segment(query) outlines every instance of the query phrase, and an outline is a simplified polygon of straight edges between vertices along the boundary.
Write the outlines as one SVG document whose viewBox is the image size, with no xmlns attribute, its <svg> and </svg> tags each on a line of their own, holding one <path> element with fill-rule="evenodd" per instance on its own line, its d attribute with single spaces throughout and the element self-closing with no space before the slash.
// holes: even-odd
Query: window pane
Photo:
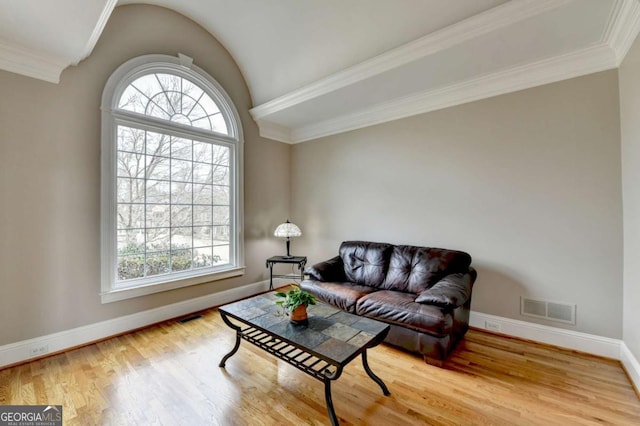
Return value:
<svg viewBox="0 0 640 426">
<path fill-rule="evenodd" d="M 193 227 L 193 247 L 203 247 L 212 245 L 212 227 Z"/>
<path fill-rule="evenodd" d="M 143 229 L 134 229 L 130 230 L 121 230 L 117 231 L 117 251 L 118 255 L 127 255 L 139 253 L 144 253 L 145 234 Z"/>
<path fill-rule="evenodd" d="M 117 207 L 117 228 L 121 229 L 144 228 L 144 205 L 140 204 L 119 204 Z"/>
<path fill-rule="evenodd" d="M 229 148 L 224 146 L 217 145 L 213 145 L 213 163 L 221 165 L 229 166 Z"/>
<path fill-rule="evenodd" d="M 229 186 L 224 186 L 214 185 L 213 188 L 213 204 L 218 205 L 230 205 Z"/>
<path fill-rule="evenodd" d="M 130 85 L 125 90 L 119 101 L 118 108 L 139 113 L 144 114 L 147 104 L 149 100 L 146 96 L 138 91 L 134 86 Z"/>
<path fill-rule="evenodd" d="M 143 93 L 147 98 L 151 98 L 157 94 L 163 91 L 158 80 L 154 74 L 149 74 L 138 78 L 130 85 L 138 89 L 138 91 Z"/>
<path fill-rule="evenodd" d="M 194 267 L 207 267 L 213 265 L 213 247 L 201 247 L 194 249 L 193 263 Z"/>
<path fill-rule="evenodd" d="M 121 177 L 140 178 L 144 178 L 144 155 L 139 153 L 134 153 L 122 151 L 117 151 L 117 176 Z"/>
<path fill-rule="evenodd" d="M 144 185 L 145 181 L 141 179 L 117 178 L 116 188 L 117 196 L 117 203 L 144 203 Z"/>
<path fill-rule="evenodd" d="M 229 207 L 225 206 L 215 206 L 212 208 L 213 216 L 213 224 L 218 225 L 229 225 Z"/>
<path fill-rule="evenodd" d="M 205 204 L 212 205 L 212 185 L 208 185 L 194 184 L 193 187 L 193 204 Z"/>
<path fill-rule="evenodd" d="M 124 256 L 118 257 L 118 269 L 117 273 L 118 277 L 117 279 L 121 281 L 130 279 L 141 278 L 144 276 L 144 255 L 134 255 L 130 256 Z"/>
<path fill-rule="evenodd" d="M 192 126 L 208 130 L 213 130 L 213 125 L 208 115 L 203 117 L 199 118 L 192 121 Z"/>
<path fill-rule="evenodd" d="M 191 227 L 179 227 L 171 229 L 171 248 L 174 249 L 191 248 L 193 245 L 193 236 L 192 238 L 193 228 Z"/>
<path fill-rule="evenodd" d="M 192 220 L 193 208 L 190 206 L 171 206 L 171 220 L 172 226 L 177 227 L 192 226 Z"/>
<path fill-rule="evenodd" d="M 155 228 L 151 229 L 146 229 L 146 251 L 155 251 L 168 250 L 170 247 L 170 228 Z"/>
<path fill-rule="evenodd" d="M 211 97 L 205 94 L 200 100 L 200 104 L 206 112 L 206 115 L 210 116 L 219 115 L 220 111 L 219 107 Z"/>
<path fill-rule="evenodd" d="M 195 163 L 193 170 L 193 181 L 199 183 L 212 183 L 213 171 L 213 166 L 209 164 L 199 163 Z"/>
<path fill-rule="evenodd" d="M 189 250 L 179 250 L 171 252 L 171 271 L 181 271 L 191 269 L 193 261 L 193 255 L 192 250 L 188 249 Z"/>
<path fill-rule="evenodd" d="M 166 135 L 161 134 L 152 132 L 146 132 L 146 151 L 147 155 L 160 156 L 170 157 L 170 137 Z"/>
<path fill-rule="evenodd" d="M 147 180 L 146 197 L 147 203 L 162 204 L 169 204 L 170 200 L 170 183 L 168 182 L 153 180 Z"/>
<path fill-rule="evenodd" d="M 145 110 L 145 114 L 147 115 L 165 120 L 170 120 L 171 116 L 173 113 L 171 109 L 167 99 L 164 93 L 162 93 L 154 96 L 147 105 Z"/>
<path fill-rule="evenodd" d="M 156 156 L 146 156 L 146 179 L 169 180 L 170 178 L 170 159 L 168 158 Z"/>
<path fill-rule="evenodd" d="M 213 236 L 213 245 L 220 245 L 229 244 L 230 226 L 216 226 L 212 228 L 214 233 Z"/>
<path fill-rule="evenodd" d="M 145 265 L 146 265 L 146 275 L 150 276 L 167 273 L 170 271 L 169 264 L 169 251 L 164 251 L 166 252 L 152 253 L 147 254 Z"/>
<path fill-rule="evenodd" d="M 171 153 L 172 158 L 181 159 L 191 161 L 192 159 L 192 142 L 191 140 L 174 137 L 172 138 Z"/>
<path fill-rule="evenodd" d="M 212 144 L 202 142 L 194 141 L 193 144 L 193 160 L 199 162 L 208 163 L 212 163 Z"/>
<path fill-rule="evenodd" d="M 181 98 L 182 78 L 178 76 L 169 74 L 159 74 L 161 73 L 155 75 L 159 81 L 161 86 L 164 91 L 163 95 L 165 99 L 167 112 L 172 116 L 176 114 L 181 114 Z"/>
<path fill-rule="evenodd" d="M 176 122 L 182 124 L 191 125 L 190 120 L 186 116 L 182 114 L 182 104 L 181 99 L 182 93 L 178 90 L 170 90 L 165 93 L 169 101 L 173 114 L 170 121 Z"/>
<path fill-rule="evenodd" d="M 183 114 L 188 114 L 193 106 L 201 97 L 204 93 L 202 89 L 188 80 L 183 78 L 182 81 L 183 103 L 182 110 Z"/>
<path fill-rule="evenodd" d="M 152 228 L 155 227 L 170 227 L 170 205 L 166 205 L 148 204 L 146 207 L 146 227 Z"/>
<path fill-rule="evenodd" d="M 212 130 L 224 134 L 229 134 L 226 123 L 222 114 L 216 114 L 212 116 L 211 115 L 210 119 L 212 127 Z"/>
<path fill-rule="evenodd" d="M 199 102 L 191 110 L 188 116 L 188 118 L 192 121 L 192 125 L 201 128 L 205 128 L 211 131 L 210 127 L 204 127 L 208 125 L 208 120 L 204 121 L 202 120 L 207 118 L 207 112 Z"/>
<path fill-rule="evenodd" d="M 213 184 L 222 185 L 229 185 L 229 167 L 219 165 L 215 165 L 213 169 Z"/>
<path fill-rule="evenodd" d="M 142 130 L 135 129 L 128 127 L 118 126 L 117 145 L 117 150 L 142 153 L 144 152 L 144 136 L 145 132 Z"/>
<path fill-rule="evenodd" d="M 189 161 L 179 160 L 172 160 L 172 165 L 171 169 L 172 179 L 173 181 L 192 182 L 192 167 L 193 163 Z"/>
<path fill-rule="evenodd" d="M 212 212 L 212 206 L 193 206 L 193 226 L 200 225 L 213 225 Z"/>
<path fill-rule="evenodd" d="M 198 96 L 194 97 L 183 92 L 182 101 L 182 114 L 190 120 L 190 116 L 191 112 L 197 103 L 197 97 Z"/>
<path fill-rule="evenodd" d="M 182 83 L 182 78 L 178 76 L 170 74 L 164 73 L 156 73 L 156 77 L 159 81 L 161 86 L 164 91 L 181 91 Z"/>
<path fill-rule="evenodd" d="M 173 182 L 171 185 L 171 200 L 172 204 L 192 204 L 192 199 L 193 189 L 191 183 Z"/>
<path fill-rule="evenodd" d="M 230 255 L 230 250 L 229 245 L 225 245 L 221 246 L 213 246 L 213 255 L 214 263 L 219 264 L 224 264 L 229 263 Z"/>
</svg>

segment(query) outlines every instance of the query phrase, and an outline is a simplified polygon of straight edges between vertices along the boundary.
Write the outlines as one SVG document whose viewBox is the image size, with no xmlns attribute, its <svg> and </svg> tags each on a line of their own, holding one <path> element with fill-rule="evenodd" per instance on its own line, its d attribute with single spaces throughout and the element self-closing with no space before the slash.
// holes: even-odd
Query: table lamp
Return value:
<svg viewBox="0 0 640 426">
<path fill-rule="evenodd" d="M 290 237 L 298 237 L 302 235 L 300 228 L 296 225 L 287 220 L 286 222 L 281 224 L 275 229 L 274 236 L 281 238 L 286 238 L 286 248 L 287 254 L 283 258 L 290 258 L 294 257 L 290 255 Z"/>
</svg>

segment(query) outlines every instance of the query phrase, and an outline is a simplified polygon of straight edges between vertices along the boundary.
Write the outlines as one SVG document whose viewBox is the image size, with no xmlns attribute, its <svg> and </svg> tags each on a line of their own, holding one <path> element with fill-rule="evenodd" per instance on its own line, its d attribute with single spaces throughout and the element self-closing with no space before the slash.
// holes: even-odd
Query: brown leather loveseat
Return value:
<svg viewBox="0 0 640 426">
<path fill-rule="evenodd" d="M 310 278 L 303 281 L 301 287 L 323 301 L 348 312 L 382 321 L 392 326 L 385 342 L 423 355 L 426 362 L 440 366 L 468 329 L 472 289 L 477 273 L 471 266 L 471 256 L 461 251 L 360 241 L 346 241 L 341 244 L 338 256 L 305 270 Z"/>
</svg>

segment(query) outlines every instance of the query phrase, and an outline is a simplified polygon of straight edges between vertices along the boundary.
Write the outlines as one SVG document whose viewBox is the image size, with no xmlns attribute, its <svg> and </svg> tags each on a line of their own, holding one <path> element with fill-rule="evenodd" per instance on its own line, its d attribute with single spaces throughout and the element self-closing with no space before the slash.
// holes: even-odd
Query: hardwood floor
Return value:
<svg viewBox="0 0 640 426">
<path fill-rule="evenodd" d="M 142 330 L 68 352 L 0 371 L 0 404 L 62 404 L 65 425 L 276 425 L 328 424 L 323 384 L 244 341 L 225 369 L 217 367 L 221 357 L 231 349 L 235 340 L 232 330 L 223 324 L 217 310 L 208 310 L 201 319 L 183 323 L 170 321 Z M 392 395 L 385 397 L 357 360 L 347 366 L 341 378 L 332 385 L 335 409 L 342 425 L 585 425 L 606 424 L 627 425 L 640 424 L 640 402 L 618 362 L 472 330 L 443 368 L 426 365 L 420 357 L 383 344 L 369 352 L 369 366 L 385 381 Z"/>
</svg>

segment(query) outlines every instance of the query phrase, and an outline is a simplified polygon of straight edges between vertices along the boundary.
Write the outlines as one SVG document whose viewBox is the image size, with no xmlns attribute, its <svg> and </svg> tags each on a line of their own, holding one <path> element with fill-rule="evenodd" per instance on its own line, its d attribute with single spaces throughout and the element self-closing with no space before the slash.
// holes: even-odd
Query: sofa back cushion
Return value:
<svg viewBox="0 0 640 426">
<path fill-rule="evenodd" d="M 389 290 L 395 290 L 418 294 L 429 288 L 448 274 L 468 271 L 471 261 L 471 256 L 465 252 L 436 248 L 409 246 L 393 246 L 391 254 L 388 269 L 385 279 L 380 287 Z"/>
<path fill-rule="evenodd" d="M 393 246 L 385 243 L 381 243 L 358 241 L 347 241 L 342 243 L 339 250 L 339 254 L 343 261 L 346 280 L 362 285 L 379 288 L 385 280 L 387 272 L 389 261 Z"/>
</svg>

